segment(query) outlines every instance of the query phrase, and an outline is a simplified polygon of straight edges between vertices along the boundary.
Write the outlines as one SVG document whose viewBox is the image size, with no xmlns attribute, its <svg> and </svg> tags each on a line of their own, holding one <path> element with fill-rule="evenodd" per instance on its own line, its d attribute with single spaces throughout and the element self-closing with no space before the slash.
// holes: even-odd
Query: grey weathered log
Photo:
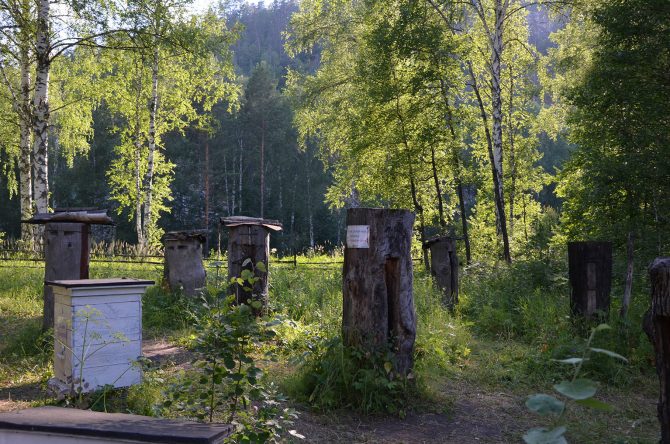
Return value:
<svg viewBox="0 0 670 444">
<path fill-rule="evenodd" d="M 459 265 L 456 248 L 456 239 L 448 236 L 439 236 L 426 241 L 424 248 L 430 249 L 430 271 L 443 295 L 443 302 L 452 312 L 458 302 L 458 279 Z"/>
<path fill-rule="evenodd" d="M 670 257 L 656 259 L 649 268 L 651 291 L 651 308 L 645 317 L 645 321 L 651 321 L 651 325 L 646 325 L 645 330 L 654 346 L 657 372 L 660 384 L 660 392 L 657 410 L 658 416 L 661 426 L 661 443 L 670 444 Z"/>
<path fill-rule="evenodd" d="M 248 303 L 252 300 L 258 300 L 265 308 L 268 303 L 268 278 L 270 247 L 270 231 L 281 231 L 282 227 L 280 221 L 240 216 L 221 218 L 221 222 L 229 228 L 228 249 L 228 271 L 229 279 L 235 277 L 241 277 L 243 269 L 251 270 L 257 279 L 250 291 L 245 290 L 245 285 L 234 284 L 229 287 L 230 294 L 234 295 L 237 303 Z M 256 267 L 259 262 L 263 264 L 262 268 Z"/>
<path fill-rule="evenodd" d="M 57 223 L 51 222 L 46 224 L 44 233 L 45 281 L 80 279 L 87 279 L 89 275 L 89 225 L 81 223 Z M 54 297 L 52 288 L 45 285 L 43 292 L 44 301 L 43 322 L 42 327 L 45 332 L 54 326 Z"/>
<path fill-rule="evenodd" d="M 582 317 L 591 318 L 597 315 L 602 316 L 607 316 L 609 312 L 612 272 L 612 242 L 587 241 L 585 242 L 568 242 L 569 275 L 571 288 L 571 310 L 573 315 Z"/>
<path fill-rule="evenodd" d="M 390 345 L 395 355 L 395 370 L 401 374 L 409 374 L 413 365 L 413 353 L 416 330 L 416 322 L 413 298 L 413 268 L 410 250 L 415 214 L 406 210 L 359 208 L 350 208 L 347 212 L 348 239 L 344 255 L 343 284 L 343 318 L 342 327 L 344 343 L 348 346 L 358 347 L 372 351 L 383 350 Z M 352 230 L 351 226 L 369 226 L 368 248 L 355 248 L 366 244 L 358 242 L 354 244 L 349 235 Z"/>
<path fill-rule="evenodd" d="M 205 239 L 205 234 L 201 232 L 190 231 L 179 231 L 175 232 L 169 232 L 164 235 L 162 240 L 164 245 L 164 278 L 172 291 L 182 291 L 185 295 L 193 297 L 200 294 L 206 283 L 206 272 L 203 263 L 203 253 L 202 249 Z"/>
</svg>

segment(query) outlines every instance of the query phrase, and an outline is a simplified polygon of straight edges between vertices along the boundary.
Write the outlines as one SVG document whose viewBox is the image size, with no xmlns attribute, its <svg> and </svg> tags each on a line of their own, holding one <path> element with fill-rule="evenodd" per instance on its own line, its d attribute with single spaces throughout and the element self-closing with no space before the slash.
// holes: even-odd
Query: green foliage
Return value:
<svg viewBox="0 0 670 444">
<path fill-rule="evenodd" d="M 562 94 L 567 106 L 567 120 L 571 140 L 578 145 L 573 155 L 560 176 L 559 192 L 565 200 L 562 228 L 570 239 L 599 238 L 612 239 L 616 245 L 623 245 L 629 231 L 637 236 L 637 249 L 646 258 L 659 253 L 668 240 L 668 172 L 670 167 L 667 147 L 670 142 L 666 116 L 670 110 L 667 98 L 670 94 L 666 74 L 670 67 L 670 26 L 670 9 L 666 1 L 620 1 L 594 2 L 581 13 L 585 21 L 580 47 L 588 47 L 588 63 L 580 59 L 577 66 L 565 74 L 571 81 L 563 85 Z"/>
<path fill-rule="evenodd" d="M 582 406 L 594 409 L 607 411 L 612 410 L 611 406 L 594 398 L 598 388 L 593 380 L 579 377 L 584 363 L 590 359 L 593 353 L 603 354 L 609 357 L 628 362 L 626 358 L 614 352 L 604 349 L 593 347 L 591 345 L 597 332 L 611 329 L 607 324 L 601 324 L 592 329 L 584 347 L 581 356 L 557 360 L 561 364 L 573 366 L 572 378 L 563 380 L 553 386 L 554 390 L 568 399 Z M 564 402 L 549 395 L 541 394 L 537 394 L 527 397 L 526 404 L 528 409 L 543 416 L 550 415 L 558 415 L 559 421 L 565 411 L 566 406 Z M 563 425 L 550 430 L 543 428 L 533 428 L 522 437 L 527 444 L 562 444 L 567 442 L 563 435 L 567 430 Z"/>
<path fill-rule="evenodd" d="M 185 373 L 173 384 L 168 393 L 168 398 L 163 404 L 163 408 L 171 408 L 188 416 L 211 422 L 221 416 L 228 422 L 236 425 L 236 432 L 229 438 L 231 442 L 276 442 L 285 426 L 297 415 L 280 404 L 284 399 L 272 384 L 264 386 L 261 381 L 263 372 L 257 365 L 253 352 L 276 335 L 271 328 L 274 324 L 256 318 L 255 313 L 260 307 L 260 302 L 252 299 L 249 305 L 235 300 L 234 296 L 215 295 L 212 301 L 206 299 L 195 315 L 195 337 L 193 349 L 197 356 L 194 362 L 194 371 Z M 243 270 L 248 272 L 243 278 L 231 277 L 231 285 L 241 285 L 250 291 L 257 279 L 250 270 Z"/>
<path fill-rule="evenodd" d="M 413 374 L 405 378 L 393 373 L 393 354 L 390 350 L 367 351 L 345 346 L 339 337 L 311 345 L 311 350 L 300 358 L 301 371 L 296 380 L 292 381 L 293 388 L 299 398 L 322 410 L 330 410 L 340 408 L 351 408 L 366 414 L 384 412 L 404 415 L 406 401 L 411 389 Z"/>
</svg>

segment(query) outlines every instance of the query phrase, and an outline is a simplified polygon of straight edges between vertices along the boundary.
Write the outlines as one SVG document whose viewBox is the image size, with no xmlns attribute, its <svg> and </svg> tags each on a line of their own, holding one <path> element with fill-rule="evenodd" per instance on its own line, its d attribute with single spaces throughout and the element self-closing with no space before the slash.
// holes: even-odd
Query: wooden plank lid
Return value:
<svg viewBox="0 0 670 444">
<path fill-rule="evenodd" d="M 207 424 L 117 413 L 106 413 L 58 407 L 39 407 L 0 414 L 0 433 L 4 430 L 58 434 L 73 436 L 126 440 L 148 443 L 171 443 L 218 444 L 233 432 L 233 426 L 228 424 Z"/>
<path fill-rule="evenodd" d="M 45 281 L 45 285 L 62 287 L 67 288 L 79 288 L 102 287 L 114 287 L 137 286 L 150 286 L 155 284 L 155 281 L 149 280 L 143 280 L 123 277 L 121 278 L 93 279 L 65 280 Z"/>
</svg>

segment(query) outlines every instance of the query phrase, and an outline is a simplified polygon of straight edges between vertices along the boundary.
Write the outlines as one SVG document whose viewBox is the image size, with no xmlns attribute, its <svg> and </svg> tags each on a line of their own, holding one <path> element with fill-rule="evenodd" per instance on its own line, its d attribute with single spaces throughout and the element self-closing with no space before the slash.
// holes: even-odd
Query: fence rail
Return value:
<svg viewBox="0 0 670 444">
<path fill-rule="evenodd" d="M 91 255 L 90 263 L 138 264 L 160 266 L 164 264 L 163 260 L 157 261 L 152 259 L 163 259 L 162 255 L 116 255 L 112 256 L 102 255 Z M 29 250 L 7 249 L 0 249 L 0 267 L 5 268 L 14 266 L 25 268 L 39 268 L 44 266 L 29 266 L 21 264 L 14 264 L 10 265 L 5 263 L 12 262 L 21 262 L 44 263 L 43 257 L 36 257 L 39 253 Z M 292 259 L 282 259 L 270 260 L 270 266 L 277 265 L 284 267 L 287 266 L 313 268 L 324 268 L 343 265 L 344 260 L 307 262 L 300 261 L 295 257 Z M 204 261 L 207 268 L 216 268 L 213 264 L 219 261 L 207 257 Z M 420 262 L 423 258 L 413 258 L 413 262 Z M 227 267 L 227 265 L 224 261 L 220 266 L 222 268 Z M 14 253 L 12 255 L 2 253 Z"/>
</svg>

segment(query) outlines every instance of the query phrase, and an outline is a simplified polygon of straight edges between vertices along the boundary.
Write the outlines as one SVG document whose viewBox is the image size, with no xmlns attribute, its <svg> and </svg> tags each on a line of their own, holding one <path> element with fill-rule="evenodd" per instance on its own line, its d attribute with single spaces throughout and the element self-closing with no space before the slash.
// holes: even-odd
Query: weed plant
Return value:
<svg viewBox="0 0 670 444">
<path fill-rule="evenodd" d="M 365 413 L 389 412 L 402 414 L 406 409 L 407 401 L 418 396 L 422 388 L 461 365 L 470 354 L 467 326 L 440 304 L 440 294 L 436 292 L 428 275 L 418 273 L 415 279 L 414 295 L 418 321 L 415 349 L 415 371 L 406 378 L 401 378 L 392 371 L 393 354 L 390 350 L 364 351 L 343 346 L 340 333 L 342 312 L 341 270 L 340 266 L 322 269 L 300 268 L 296 271 L 285 269 L 273 270 L 271 301 L 282 322 L 277 328 L 276 342 L 279 353 L 285 356 L 294 368 L 284 380 L 282 386 L 288 394 L 321 410 L 349 408 Z"/>
</svg>

